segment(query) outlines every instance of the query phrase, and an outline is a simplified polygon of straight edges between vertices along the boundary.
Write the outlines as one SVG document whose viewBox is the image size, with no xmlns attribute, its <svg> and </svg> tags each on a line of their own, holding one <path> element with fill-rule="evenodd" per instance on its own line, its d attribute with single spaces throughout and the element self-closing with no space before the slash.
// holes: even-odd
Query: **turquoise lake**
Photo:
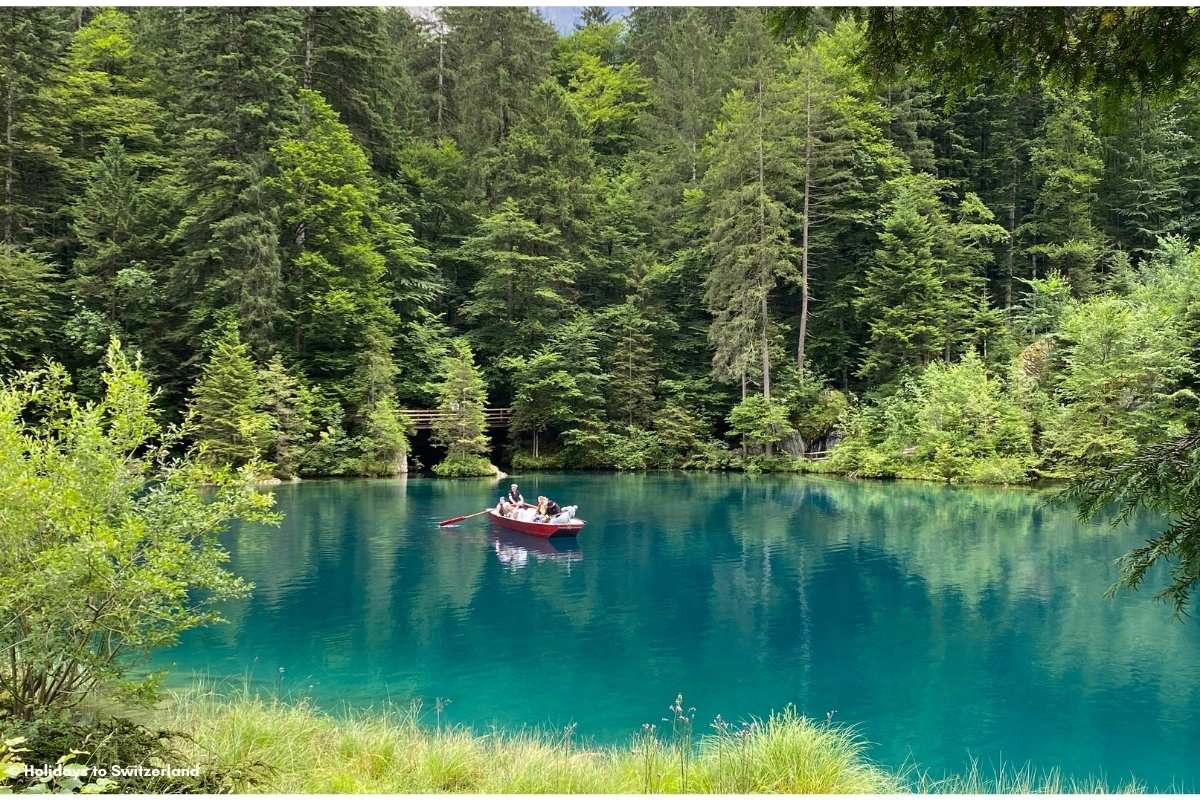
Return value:
<svg viewBox="0 0 1200 800">
<path fill-rule="evenodd" d="M 576 727 L 574 736 L 601 742 L 627 741 L 646 721 L 659 726 L 677 692 L 696 710 L 699 731 L 717 715 L 736 721 L 793 704 L 806 715 L 856 725 L 875 760 L 893 767 L 909 761 L 935 773 L 961 771 L 972 756 L 987 770 L 1001 762 L 1061 768 L 1074 776 L 1137 777 L 1154 788 L 1197 790 L 1200 781 L 1200 621 L 1173 622 L 1169 609 L 1150 600 L 1153 587 L 1105 600 L 1115 557 L 1155 530 L 1155 519 L 1137 519 L 1124 530 L 1078 523 L 1069 510 L 1046 506 L 1047 494 L 1027 490 L 733 475 L 571 473 L 519 476 L 523 492 L 577 504 L 588 524 L 576 543 L 560 544 L 495 530 L 482 518 L 439 529 L 437 520 L 493 504 L 502 489 L 485 481 L 317 481 L 275 488 L 281 528 L 246 528 L 227 537 L 232 570 L 256 584 L 252 598 L 224 609 L 229 623 L 193 632 L 154 660 L 178 682 L 201 676 L 310 698 L 330 711 L 422 700 L 431 718 L 437 697 L 449 699 L 443 718 L 481 728 Z"/>
</svg>

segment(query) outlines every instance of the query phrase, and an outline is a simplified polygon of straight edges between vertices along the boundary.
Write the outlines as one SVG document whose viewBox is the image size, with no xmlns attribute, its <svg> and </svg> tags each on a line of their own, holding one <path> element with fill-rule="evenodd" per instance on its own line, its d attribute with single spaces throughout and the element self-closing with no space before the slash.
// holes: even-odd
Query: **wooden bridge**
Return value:
<svg viewBox="0 0 1200 800">
<path fill-rule="evenodd" d="M 432 428 L 433 422 L 448 415 L 437 409 L 402 409 L 400 413 L 407 417 L 416 430 L 426 430 Z M 509 426 L 512 413 L 511 407 L 484 408 L 486 427 L 491 428 L 505 428 Z"/>
</svg>

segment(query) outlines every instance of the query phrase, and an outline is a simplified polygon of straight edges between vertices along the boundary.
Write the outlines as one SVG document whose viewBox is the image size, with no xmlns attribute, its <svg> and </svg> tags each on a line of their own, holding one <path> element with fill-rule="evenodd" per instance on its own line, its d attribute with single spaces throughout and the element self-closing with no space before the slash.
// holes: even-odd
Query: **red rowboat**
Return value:
<svg viewBox="0 0 1200 800">
<path fill-rule="evenodd" d="M 573 519 L 569 522 L 560 524 L 521 521 L 505 517 L 499 514 L 493 509 L 488 509 L 488 515 L 494 524 L 504 528 L 535 536 L 546 538 L 558 536 L 576 536 L 585 525 L 585 521 L 580 519 Z"/>
</svg>

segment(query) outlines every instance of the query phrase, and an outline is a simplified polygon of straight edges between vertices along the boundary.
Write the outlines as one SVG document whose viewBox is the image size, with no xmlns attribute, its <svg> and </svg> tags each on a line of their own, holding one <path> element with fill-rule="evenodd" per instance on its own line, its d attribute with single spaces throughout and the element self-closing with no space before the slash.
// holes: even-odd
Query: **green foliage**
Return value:
<svg viewBox="0 0 1200 800">
<path fill-rule="evenodd" d="M 1199 34 L 1193 15 L 1183 8 L 1125 8 L 1112 12 L 1102 7 L 1057 7 L 1031 15 L 1009 7 L 977 7 L 965 9 L 910 7 L 895 12 L 884 9 L 846 10 L 867 22 L 866 60 L 874 71 L 885 74 L 914 69 L 935 77 L 941 85 L 951 88 L 970 87 L 989 75 L 1001 74 L 1005 82 L 1021 86 L 1045 81 L 1055 84 L 1096 88 L 1114 105 L 1134 94 L 1169 94 L 1185 88 L 1193 77 Z M 771 20 L 776 31 L 792 34 L 805 33 L 811 26 L 812 9 L 780 9 Z"/>
<path fill-rule="evenodd" d="M 268 520 L 271 496 L 253 491 L 254 463 L 237 472 L 211 467 L 190 453 L 175 457 L 180 432 L 160 426 L 149 383 L 115 342 L 108 351 L 104 397 L 87 405 L 72 397 L 66 372 L 57 364 L 15 376 L 0 387 L 0 495 L 5 498 L 5 516 L 0 528 L 0 615 L 9 622 L 0 629 L 0 704 L 5 712 L 25 720 L 46 710 L 77 705 L 94 689 L 134 688 L 126 681 L 131 659 L 173 642 L 181 632 L 219 619 L 216 603 L 246 594 L 247 584 L 223 568 L 227 555 L 217 537 L 233 519 Z"/>
<path fill-rule="evenodd" d="M 12 245 L 0 244 L 0 367 L 19 367 L 31 364 L 51 338 L 51 331 L 56 321 L 57 277 L 54 267 L 44 257 Z"/>
<path fill-rule="evenodd" d="M 270 769 L 265 782 L 239 782 L 238 787 L 292 793 L 444 793 L 456 791 L 488 793 L 679 793 L 683 790 L 702 793 L 739 792 L 872 793 L 903 790 L 905 782 L 865 760 L 862 742 L 850 728 L 814 722 L 790 708 L 746 725 L 740 735 L 732 729 L 705 736 L 696 734 L 684 777 L 680 771 L 681 745 L 652 737 L 625 745 L 584 748 L 557 732 L 479 733 L 455 725 L 430 725 L 429 712 L 324 714 L 307 703 L 289 704 L 246 694 L 228 698 L 210 695 L 182 697 L 162 713 L 165 727 L 191 731 L 199 745 L 220 763 L 242 764 L 253 759 Z"/>
<path fill-rule="evenodd" d="M 259 461 L 273 436 L 271 416 L 263 410 L 266 400 L 260 375 L 250 355 L 248 346 L 242 342 L 235 323 L 229 321 L 214 335 L 209 358 L 192 390 L 189 413 L 193 436 L 204 458 L 215 464 L 224 464 L 239 467 Z M 277 392 L 287 392 L 277 381 L 272 388 Z M 273 396 L 271 403 L 289 402 Z"/>
<path fill-rule="evenodd" d="M 895 394 L 851 411 L 844 422 L 845 436 L 829 459 L 833 469 L 866 477 L 896 477 L 934 480 L 1000 483 L 1022 482 L 1034 465 L 1029 418 L 1020 404 L 997 380 L 989 376 L 979 358 L 971 355 L 953 366 L 934 362 L 917 377 L 905 380 Z"/>
<path fill-rule="evenodd" d="M 115 335 L 143 352 L 170 420 L 192 412 L 215 462 L 268 461 L 275 475 L 390 475 L 403 468 L 408 446 L 403 410 L 440 404 L 441 366 L 461 337 L 478 353 L 484 395 L 514 408 L 514 460 L 560 467 L 834 469 L 794 460 L 804 449 L 827 449 L 847 426 L 931 376 L 974 359 L 1028 419 L 1037 475 L 1062 475 L 1104 465 L 1189 428 L 1197 412 L 1200 312 L 1186 237 L 1200 237 L 1200 105 L 1178 71 L 1194 33 L 1173 10 L 1041 9 L 1031 15 L 996 9 L 944 10 L 767 12 L 759 8 L 641 8 L 619 21 L 597 7 L 561 37 L 531 8 L 442 8 L 421 17 L 383 8 L 11 9 L 0 20 L 0 370 L 61 359 L 84 397 L 100 398 L 103 350 Z M 950 449 L 937 462 L 887 454 L 867 472 L 1013 481 L 1028 465 Z M 783 412 L 790 435 L 725 425 L 738 401 L 754 394 Z M 210 365 L 211 332 L 233 319 L 245 351 Z M 1148 82 L 1118 107 L 1112 104 L 1114 63 Z M 771 32 L 770 14 L 811 21 L 804 36 L 784 42 Z M 1145 26 L 1161 26 L 1154 53 L 1140 51 Z M 486 457 L 482 431 L 468 451 Z M 904 62 L 904 74 L 871 70 Z M 951 66 L 926 74 L 935 56 Z"/>
<path fill-rule="evenodd" d="M 229 793 L 237 787 L 253 787 L 269 777 L 270 771 L 262 763 L 246 759 L 217 760 L 210 753 L 200 753 L 189 733 L 149 727 L 118 717 L 73 719 L 65 714 L 50 714 L 32 721 L 6 720 L 0 723 L 0 789 L 22 793 L 46 793 L 38 786 L 46 786 L 53 794 L 74 791 L 80 794 L 161 792 L 166 793 Z M 82 771 L 91 768 L 103 768 L 113 776 L 88 780 L 87 774 L 58 780 L 51 777 L 10 779 L 5 786 L 5 767 L 21 763 L 36 767 L 59 764 Z M 112 771 L 113 764 L 178 769 L 183 765 L 199 766 L 199 775 L 125 776 Z M 6 758 L 4 743 L 19 741 L 8 752 L 17 758 Z"/>
<path fill-rule="evenodd" d="M 1186 420 L 1195 416 L 1197 396 L 1181 387 L 1181 378 L 1195 368 L 1189 354 L 1196 335 L 1181 327 L 1179 316 L 1164 312 L 1171 299 L 1162 284 L 1149 284 L 1128 298 L 1105 295 L 1075 305 L 1066 312 L 1060 332 L 1062 369 L 1057 376 L 1056 393 L 1061 403 L 1047 423 L 1047 458 L 1071 471 L 1106 467 L 1132 456 L 1140 446 L 1171 435 L 1182 435 Z"/>
<path fill-rule="evenodd" d="M 273 466 L 273 472 L 276 477 L 287 480 L 297 478 L 312 429 L 313 399 L 309 388 L 287 370 L 280 355 L 276 354 L 258 374 L 262 392 L 262 409 L 272 422 L 264 452 L 266 458 Z"/>
<path fill-rule="evenodd" d="M 433 430 L 434 441 L 447 448 L 444 472 L 447 477 L 463 475 L 463 470 L 474 470 L 469 474 L 491 474 L 492 470 L 483 456 L 488 450 L 484 409 L 486 401 L 486 387 L 467 342 L 460 339 L 452 341 L 449 353 L 445 357 L 442 364 L 442 382 L 438 390 L 439 401 L 437 408 L 441 415 L 435 421 Z"/>
<path fill-rule="evenodd" d="M 1169 522 L 1168 527 L 1122 557 L 1118 563 L 1120 574 L 1109 594 L 1123 588 L 1137 590 L 1159 563 L 1169 564 L 1168 584 L 1155 595 L 1158 600 L 1169 603 L 1177 616 L 1187 612 L 1194 586 L 1200 578 L 1200 435 L 1191 433 L 1175 439 L 1143 448 L 1136 455 L 1108 468 L 1089 472 L 1076 479 L 1064 494 L 1064 498 L 1077 503 L 1081 520 L 1111 515 L 1114 526 L 1124 521 L 1141 508 L 1163 514 Z"/>
<path fill-rule="evenodd" d="M 546 337 L 569 307 L 567 293 L 573 285 L 575 266 L 563 258 L 558 234 L 523 216 L 514 200 L 506 199 L 495 214 L 481 220 L 475 233 L 462 244 L 458 257 L 476 266 L 481 275 L 472 292 L 472 298 L 462 309 L 464 317 L 476 324 L 473 337 L 487 359 L 508 355 L 524 355 L 532 351 L 534 344 Z"/>
<path fill-rule="evenodd" d="M 760 395 L 750 395 L 733 408 L 728 419 L 733 431 L 752 445 L 765 448 L 769 456 L 772 447 L 796 432 L 788 418 L 788 409 L 782 404 L 777 402 L 773 403 Z"/>
</svg>

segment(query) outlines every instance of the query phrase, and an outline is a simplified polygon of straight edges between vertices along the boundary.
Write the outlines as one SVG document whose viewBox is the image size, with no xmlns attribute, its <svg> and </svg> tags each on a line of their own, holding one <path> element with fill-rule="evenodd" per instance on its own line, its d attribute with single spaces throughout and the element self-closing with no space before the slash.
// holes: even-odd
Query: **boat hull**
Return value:
<svg viewBox="0 0 1200 800">
<path fill-rule="evenodd" d="M 532 522 L 526 522 L 501 516 L 493 509 L 489 509 L 488 515 L 494 525 L 510 530 L 542 538 L 576 536 L 585 524 L 584 520 L 575 519 L 568 523 L 560 524 Z"/>
</svg>

